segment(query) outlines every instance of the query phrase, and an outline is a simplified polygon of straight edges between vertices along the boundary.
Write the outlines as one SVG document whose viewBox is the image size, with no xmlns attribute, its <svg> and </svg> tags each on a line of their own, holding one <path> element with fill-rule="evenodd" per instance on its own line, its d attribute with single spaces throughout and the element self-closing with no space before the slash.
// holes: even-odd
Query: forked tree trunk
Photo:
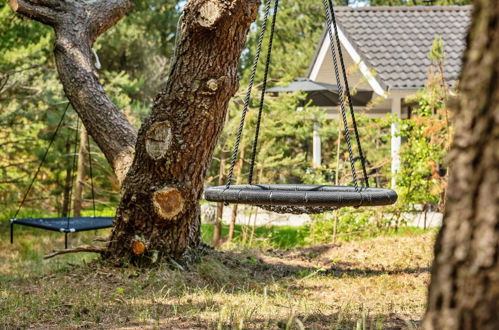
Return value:
<svg viewBox="0 0 499 330">
<path fill-rule="evenodd" d="M 162 258 L 179 258 L 191 247 L 196 248 L 200 241 L 200 211 L 199 204 L 205 175 L 218 136 L 222 128 L 229 101 L 238 88 L 237 66 L 251 22 L 256 18 L 259 2 L 255 0 L 190 0 L 186 5 L 178 26 L 176 47 L 167 84 L 157 97 L 150 114 L 143 123 L 138 133 L 110 100 L 100 83 L 94 65 L 92 45 L 96 38 L 123 17 L 130 7 L 129 0 L 68 1 L 64 0 L 10 0 L 9 4 L 15 12 L 52 26 L 56 32 L 55 55 L 59 75 L 67 95 L 83 122 L 89 134 L 96 142 L 112 166 L 122 186 L 122 197 L 115 221 L 107 256 L 122 261 L 137 261 L 149 263 Z"/>
<path fill-rule="evenodd" d="M 463 70 L 460 81 L 460 97 L 455 114 L 456 133 L 450 156 L 451 171 L 443 226 L 437 238 L 427 311 L 423 324 L 424 329 L 499 329 L 499 70 L 499 8 L 495 0 L 479 0 L 474 3 L 473 21 L 468 38 L 468 47 L 465 54 Z"/>
</svg>

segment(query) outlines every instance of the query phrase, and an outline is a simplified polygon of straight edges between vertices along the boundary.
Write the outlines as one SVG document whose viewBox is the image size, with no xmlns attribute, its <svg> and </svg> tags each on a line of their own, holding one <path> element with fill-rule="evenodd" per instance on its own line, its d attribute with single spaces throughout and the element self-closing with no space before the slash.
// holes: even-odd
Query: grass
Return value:
<svg viewBox="0 0 499 330">
<path fill-rule="evenodd" d="M 265 248 L 288 249 L 294 247 L 299 247 L 307 245 L 306 239 L 308 235 L 309 229 L 307 226 L 267 226 L 255 227 L 252 240 L 252 228 L 249 226 L 235 225 L 234 245 L 240 246 Z M 214 228 L 214 224 L 202 224 L 202 240 L 207 243 L 211 242 L 213 236 Z M 229 225 L 222 225 L 222 236 L 227 238 L 229 230 Z M 246 239 L 244 239 L 244 233 L 246 230 Z"/>
<path fill-rule="evenodd" d="M 63 248 L 63 235 L 29 228 L 18 229 L 14 246 L 8 245 L 8 227 L 4 225 L 0 229 L 0 239 L 4 243 L 0 252 L 0 328 L 137 328 L 207 328 L 220 329 L 239 328 L 288 329 L 351 329 L 416 328 L 424 310 L 435 231 L 407 230 L 394 234 L 343 241 L 335 245 L 330 244 L 314 246 L 306 246 L 306 228 L 256 228 L 253 248 L 244 247 L 237 244 L 217 250 L 209 250 L 183 272 L 174 265 L 163 264 L 154 269 L 116 268 L 109 266 L 90 254 L 65 255 L 48 260 L 42 260 L 41 256 L 54 248 Z M 95 236 L 94 232 L 75 234 L 71 244 L 90 243 Z M 211 239 L 212 226 L 206 224 L 203 228 L 203 237 L 207 240 Z M 237 227 L 239 241 L 243 228 Z M 107 231 L 100 231 L 99 235 L 105 235 Z"/>
<path fill-rule="evenodd" d="M 265 249 L 288 249 L 298 247 L 305 247 L 326 241 L 331 241 L 333 235 L 324 233 L 319 237 L 310 237 L 310 226 L 264 226 L 256 227 L 253 234 L 251 226 L 235 225 L 233 247 L 242 247 Z M 393 229 L 384 232 L 376 231 L 368 231 L 360 233 L 338 233 L 338 241 L 345 242 L 343 241 L 356 240 L 366 238 L 373 238 L 381 235 L 385 236 L 410 235 L 422 234 L 426 232 L 424 229 L 416 227 L 402 227 L 397 230 Z M 209 244 L 212 240 L 214 229 L 214 224 L 202 224 L 202 237 L 203 241 Z M 228 235 L 229 225 L 222 225 L 222 235 L 225 239 Z"/>
</svg>

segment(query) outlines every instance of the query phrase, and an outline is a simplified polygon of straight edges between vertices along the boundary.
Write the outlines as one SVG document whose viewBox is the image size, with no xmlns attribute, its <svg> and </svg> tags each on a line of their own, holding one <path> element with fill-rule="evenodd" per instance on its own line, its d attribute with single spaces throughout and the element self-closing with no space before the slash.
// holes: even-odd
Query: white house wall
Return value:
<svg viewBox="0 0 499 330">
<path fill-rule="evenodd" d="M 408 107 L 404 105 L 404 99 L 415 94 L 418 91 L 414 89 L 401 89 L 384 91 L 375 77 L 375 73 L 370 71 L 350 43 L 340 31 L 339 37 L 342 43 L 341 47 L 347 70 L 348 82 L 351 90 L 358 89 L 363 89 L 373 91 L 373 99 L 369 107 L 354 107 L 356 112 L 365 112 L 369 118 L 381 118 L 389 114 L 399 118 L 408 118 Z M 333 84 L 337 84 L 333 63 L 329 40 L 325 37 L 309 76 L 310 79 L 319 82 Z M 391 160 L 392 186 L 395 187 L 396 183 L 394 177 L 400 167 L 400 158 L 399 158 L 401 143 L 401 139 L 398 135 L 398 123 L 393 123 L 391 127 Z M 313 152 L 314 156 L 313 162 L 315 166 L 321 166 L 321 139 L 316 130 L 314 130 Z M 327 107 L 327 117 L 331 119 L 338 119 L 340 115 L 338 107 Z"/>
<path fill-rule="evenodd" d="M 318 55 L 317 61 L 311 73 L 310 78 L 315 81 L 332 84 L 337 84 L 335 76 L 330 48 L 323 45 Z M 349 85 L 351 89 L 363 89 L 372 91 L 373 90 L 367 80 L 356 65 L 349 54 L 346 49 L 342 46 L 343 54 L 347 71 Z M 377 99 L 374 105 L 368 109 L 368 116 L 371 118 L 380 118 L 391 112 L 391 100 L 387 99 L 373 92 L 373 99 Z M 328 117 L 333 119 L 338 117 L 336 108 L 328 108 Z M 366 107 L 354 107 L 358 111 L 365 111 Z M 329 44 L 326 39 L 325 43 Z"/>
<path fill-rule="evenodd" d="M 329 47 L 321 47 L 318 58 L 317 60 L 323 63 L 316 63 L 318 66 L 315 71 L 312 69 L 310 79 L 318 82 L 322 82 L 332 84 L 336 84 L 335 75 L 331 52 Z M 349 55 L 346 49 L 342 45 L 342 50 L 348 75 L 349 84 L 351 88 L 360 88 L 369 90 L 373 90 L 364 77 Z"/>
</svg>

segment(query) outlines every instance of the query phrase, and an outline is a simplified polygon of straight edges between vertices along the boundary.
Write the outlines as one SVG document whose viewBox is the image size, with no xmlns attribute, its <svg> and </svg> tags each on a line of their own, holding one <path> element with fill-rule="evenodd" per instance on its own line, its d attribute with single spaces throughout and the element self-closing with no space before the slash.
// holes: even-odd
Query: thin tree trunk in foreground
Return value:
<svg viewBox="0 0 499 330">
<path fill-rule="evenodd" d="M 437 238 L 427 309 L 423 324 L 423 329 L 499 329 L 499 70 L 499 7 L 494 0 L 475 1 L 472 26 L 468 38 L 468 48 L 465 54 L 463 70 L 460 81 L 460 99 L 455 113 L 456 133 L 450 156 L 451 171 L 443 226 Z"/>
<path fill-rule="evenodd" d="M 223 217 L 224 203 L 217 203 L 216 208 L 216 217 L 214 229 L 213 242 L 212 241 L 213 246 L 219 246 L 222 236 L 222 223 Z"/>
<path fill-rule="evenodd" d="M 240 156 L 238 163 L 236 166 L 235 172 L 236 180 L 236 184 L 239 184 L 241 181 L 241 177 L 242 169 L 244 165 L 245 157 L 245 149 L 244 138 L 240 148 L 241 149 Z M 232 242 L 233 238 L 234 238 L 235 226 L 238 213 L 238 204 L 232 204 L 231 220 L 230 222 L 228 236 L 228 243 Z"/>
<path fill-rule="evenodd" d="M 70 157 L 71 149 L 71 145 L 68 140 L 65 147 L 66 147 L 66 153 L 68 156 L 68 162 L 66 170 L 66 174 L 65 179 L 63 191 L 63 199 L 61 211 L 61 216 L 63 217 L 67 217 L 70 210 L 70 195 L 72 179 L 72 171 L 71 169 L 72 157 Z"/>
<path fill-rule="evenodd" d="M 234 238 L 235 226 L 237 218 L 238 210 L 238 204 L 232 204 L 231 219 L 229 227 L 229 231 L 227 240 L 229 243 L 232 242 L 233 238 Z"/>
<path fill-rule="evenodd" d="M 224 206 L 224 203 L 217 203 L 216 210 L 216 218 L 215 222 L 213 238 L 213 242 L 212 242 L 214 246 L 219 246 L 222 234 L 222 222 Z M 218 184 L 223 185 L 225 181 L 225 168 L 226 160 L 225 153 L 222 147 L 219 171 L 219 180 Z"/>
<path fill-rule="evenodd" d="M 73 212 L 73 216 L 80 217 L 82 208 L 83 200 L 83 188 L 85 180 L 85 171 L 87 159 L 88 149 L 88 135 L 86 130 L 83 126 L 80 131 L 80 140 L 78 160 L 76 181 L 75 186 L 74 193 Z"/>
<path fill-rule="evenodd" d="M 121 185 L 122 198 L 116 215 L 115 224 L 106 256 L 121 262 L 151 263 L 163 258 L 179 258 L 191 248 L 196 248 L 200 242 L 200 214 L 199 201 L 203 188 L 204 178 L 219 134 L 222 128 L 229 101 L 238 88 L 237 67 L 250 25 L 257 17 L 259 1 L 255 0 L 190 0 L 185 6 L 178 27 L 175 51 L 166 85 L 156 98 L 151 112 L 137 132 L 118 108 L 113 104 L 100 83 L 94 63 L 92 46 L 97 37 L 119 21 L 128 11 L 132 2 L 127 0 L 66 1 L 61 0 L 9 0 L 9 4 L 14 12 L 54 27 L 56 35 L 54 51 L 58 72 L 66 94 L 83 122 L 89 134 L 98 145 L 113 168 Z"/>
</svg>

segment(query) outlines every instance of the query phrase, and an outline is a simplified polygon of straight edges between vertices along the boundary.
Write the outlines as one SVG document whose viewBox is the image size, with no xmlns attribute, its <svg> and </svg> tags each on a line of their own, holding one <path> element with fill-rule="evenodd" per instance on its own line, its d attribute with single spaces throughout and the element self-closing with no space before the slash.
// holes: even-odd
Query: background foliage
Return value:
<svg viewBox="0 0 499 330">
<path fill-rule="evenodd" d="M 0 202 L 4 219 L 12 215 L 43 155 L 67 102 L 57 76 L 52 52 L 54 39 L 53 32 L 44 25 L 18 17 L 3 3 L 0 9 Z M 137 127 L 147 112 L 157 91 L 164 82 L 174 47 L 176 26 L 184 1 L 176 0 L 138 0 L 133 2 L 133 10 L 120 22 L 96 42 L 95 49 L 102 67 L 99 73 L 106 90 L 114 101 Z M 267 97 L 255 170 L 258 182 L 331 183 L 350 184 L 351 180 L 347 161 L 348 157 L 342 129 L 336 120 L 330 120 L 322 110 L 304 104 L 304 95 L 296 94 Z M 439 64 L 444 58 L 435 58 L 435 69 L 430 75 L 428 87 L 413 101 L 419 105 L 414 117 L 400 123 L 403 137 L 407 140 L 402 157 L 403 170 L 400 174 L 402 204 L 397 211 L 416 204 L 438 204 L 443 194 L 445 179 L 434 177 L 439 168 L 445 168 L 445 152 L 448 141 L 447 111 L 444 106 L 449 91 L 447 87 L 439 91 Z M 321 1 L 282 0 L 278 16 L 269 85 L 285 84 L 297 77 L 304 77 L 323 29 L 323 9 Z M 76 117 L 71 108 L 68 115 L 28 200 L 28 209 L 60 214 L 72 180 L 68 180 L 73 160 Z M 234 142 L 234 132 L 238 125 L 251 64 L 254 58 L 259 28 L 262 24 L 261 19 L 253 25 L 249 35 L 247 47 L 242 55 L 239 69 L 241 88 L 231 104 L 226 127 L 221 137 L 207 181 L 215 184 L 219 179 L 220 160 L 225 160 L 225 175 Z M 370 119 L 360 115 L 358 121 L 370 169 L 377 185 L 386 186 L 390 181 L 389 166 L 389 129 L 392 118 Z M 110 211 L 118 200 L 118 188 L 112 170 L 92 142 L 98 209 Z M 241 153 L 244 159 L 235 179 L 242 182 L 247 178 L 255 121 L 263 70 L 261 65 L 257 74 L 252 104 L 243 138 Z M 320 123 L 323 142 L 323 163 L 320 168 L 312 169 L 312 128 L 314 122 Z M 414 5 L 420 2 L 400 0 L 340 1 L 336 4 L 365 5 Z M 358 223 L 344 230 L 357 230 L 364 225 L 364 216 L 355 215 L 345 224 Z M 348 217 L 347 211 L 332 215 L 326 215 L 317 221 L 333 227 L 332 217 Z M 460 4 L 468 2 L 443 0 L 437 4 Z M 90 190 L 85 190 L 86 205 L 89 206 Z M 338 138 L 340 142 L 339 153 L 337 148 Z"/>
</svg>

